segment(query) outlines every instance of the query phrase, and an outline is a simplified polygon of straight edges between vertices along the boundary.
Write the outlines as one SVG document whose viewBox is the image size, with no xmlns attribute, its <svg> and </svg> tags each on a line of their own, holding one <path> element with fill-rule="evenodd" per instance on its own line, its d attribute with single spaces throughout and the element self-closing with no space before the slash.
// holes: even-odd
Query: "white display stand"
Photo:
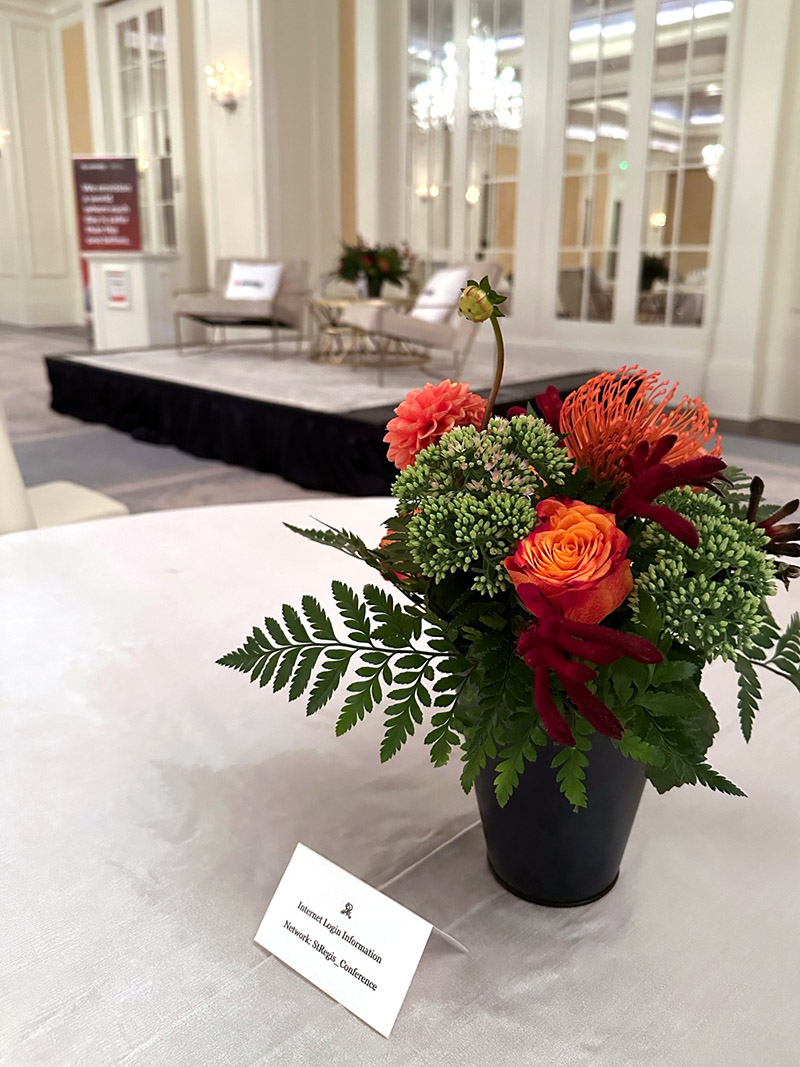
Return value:
<svg viewBox="0 0 800 1067">
<path fill-rule="evenodd" d="M 131 348 L 174 343 L 175 337 L 171 306 L 174 268 L 178 257 L 173 253 L 102 253 L 84 253 L 89 265 L 95 348 L 99 350 Z"/>
</svg>

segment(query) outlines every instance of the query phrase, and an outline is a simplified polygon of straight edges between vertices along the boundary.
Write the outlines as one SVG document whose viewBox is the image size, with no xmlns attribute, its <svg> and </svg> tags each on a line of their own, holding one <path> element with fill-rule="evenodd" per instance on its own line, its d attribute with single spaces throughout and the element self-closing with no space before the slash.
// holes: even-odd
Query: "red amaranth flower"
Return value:
<svg viewBox="0 0 800 1067">
<path fill-rule="evenodd" d="M 573 704 L 598 732 L 618 739 L 624 734 L 624 727 L 610 709 L 588 689 L 586 683 L 597 677 L 597 672 L 583 662 L 577 662 L 569 656 L 599 665 L 612 663 L 624 656 L 642 663 L 657 663 L 663 660 L 662 652 L 646 639 L 597 624 L 582 623 L 566 619 L 543 595 L 535 603 L 537 619 L 519 635 L 516 648 L 517 652 L 534 673 L 534 702 L 547 734 L 559 744 L 573 746 L 575 742 L 572 732 L 556 704 L 551 689 L 551 672 L 556 675 Z"/>
<path fill-rule="evenodd" d="M 800 506 L 800 501 L 796 498 L 788 502 L 757 524 L 771 538 L 766 552 L 775 555 L 800 557 L 800 524 L 796 523 L 781 524 L 781 520 L 794 513 Z M 756 523 L 758 506 L 764 491 L 764 482 L 757 476 L 751 480 L 749 505 L 746 518 L 749 522 Z"/>
<path fill-rule="evenodd" d="M 621 458 L 620 466 L 630 479 L 629 484 L 613 502 L 612 509 L 620 521 L 630 517 L 640 517 L 656 522 L 675 538 L 695 550 L 698 546 L 698 534 L 693 524 L 672 508 L 652 503 L 656 498 L 670 489 L 685 486 L 715 490 L 713 483 L 727 466 L 722 459 L 707 454 L 672 465 L 665 460 L 678 441 L 676 435 L 669 434 L 652 443 L 641 441 L 631 454 Z"/>
<path fill-rule="evenodd" d="M 543 419 L 551 428 L 556 433 L 560 433 L 560 419 L 563 402 L 556 387 L 551 384 L 544 392 L 536 396 L 535 400 Z"/>
</svg>

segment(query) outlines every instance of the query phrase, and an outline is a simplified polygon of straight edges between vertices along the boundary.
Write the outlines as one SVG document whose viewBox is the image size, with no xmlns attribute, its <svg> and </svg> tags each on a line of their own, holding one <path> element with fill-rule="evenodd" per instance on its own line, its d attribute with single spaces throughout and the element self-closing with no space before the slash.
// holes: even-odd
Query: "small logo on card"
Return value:
<svg viewBox="0 0 800 1067">
<path fill-rule="evenodd" d="M 353 904 L 348 902 L 345 905 L 340 914 L 342 914 L 349 919 L 352 918 L 353 910 L 354 907 Z"/>
</svg>

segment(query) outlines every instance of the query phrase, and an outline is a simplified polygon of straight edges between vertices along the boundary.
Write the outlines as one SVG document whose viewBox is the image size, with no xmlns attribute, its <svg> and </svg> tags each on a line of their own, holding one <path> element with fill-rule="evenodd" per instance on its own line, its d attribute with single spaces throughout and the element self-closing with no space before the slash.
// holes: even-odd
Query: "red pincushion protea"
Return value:
<svg viewBox="0 0 800 1067">
<path fill-rule="evenodd" d="M 453 383 L 448 379 L 436 385 L 428 382 L 422 389 L 412 390 L 395 410 L 397 416 L 389 422 L 384 440 L 389 445 L 388 458 L 402 471 L 414 462 L 418 454 L 437 441 L 442 435 L 459 426 L 481 426 L 486 402 L 478 395 L 469 391 L 467 383 Z"/>
</svg>

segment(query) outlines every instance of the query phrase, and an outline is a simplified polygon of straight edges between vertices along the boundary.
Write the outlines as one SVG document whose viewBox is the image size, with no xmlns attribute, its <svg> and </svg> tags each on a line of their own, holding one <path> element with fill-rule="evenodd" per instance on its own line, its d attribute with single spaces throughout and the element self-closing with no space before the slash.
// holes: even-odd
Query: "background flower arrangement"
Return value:
<svg viewBox="0 0 800 1067">
<path fill-rule="evenodd" d="M 383 283 L 387 282 L 394 285 L 400 285 L 403 279 L 409 275 L 414 263 L 414 258 L 408 246 L 381 245 L 371 246 L 366 244 L 362 238 L 358 237 L 355 246 L 342 242 L 342 253 L 335 273 L 343 280 L 355 283 L 362 274 L 366 277 L 370 297 L 379 297 Z"/>
<path fill-rule="evenodd" d="M 800 525 L 782 523 L 798 506 L 797 499 L 776 510 L 761 505 L 762 483 L 724 465 L 715 425 L 700 399 L 675 399 L 676 388 L 636 366 L 597 376 L 562 401 L 553 386 L 536 399 L 539 411 L 512 409 L 505 418 L 491 416 L 502 372 L 499 298 L 484 281 L 465 289 L 460 310 L 476 321 L 491 319 L 498 343 L 498 372 L 488 403 L 460 383 L 443 382 L 410 392 L 387 427 L 389 456 L 401 470 L 392 490 L 398 504 L 378 548 L 341 529 L 292 530 L 364 560 L 384 581 L 357 593 L 339 581 L 332 586 L 344 633 L 310 594 L 302 598 L 302 613 L 288 604 L 220 662 L 296 699 L 307 694 L 307 714 L 321 710 L 346 681 L 345 697 L 335 730 L 341 736 L 381 704 L 387 720 L 379 758 L 386 761 L 421 727 L 434 765 L 442 766 L 460 749 L 463 788 L 468 792 L 490 759 L 494 762 L 494 787 L 499 804 L 506 804 L 528 762 L 547 757 L 574 809 L 587 805 L 585 774 L 595 733 L 607 735 L 626 757 L 640 761 L 658 791 L 696 782 L 738 796 L 742 791 L 709 764 L 706 755 L 719 725 L 701 685 L 704 666 L 718 657 L 732 662 L 738 675 L 740 728 L 748 741 L 761 695 L 759 670 L 772 671 L 800 689 L 800 619 L 796 614 L 781 633 L 767 604 L 779 579 L 787 584 L 800 570 L 778 557 L 800 555 Z M 387 583 L 404 597 L 401 604 L 386 593 Z"/>
</svg>

